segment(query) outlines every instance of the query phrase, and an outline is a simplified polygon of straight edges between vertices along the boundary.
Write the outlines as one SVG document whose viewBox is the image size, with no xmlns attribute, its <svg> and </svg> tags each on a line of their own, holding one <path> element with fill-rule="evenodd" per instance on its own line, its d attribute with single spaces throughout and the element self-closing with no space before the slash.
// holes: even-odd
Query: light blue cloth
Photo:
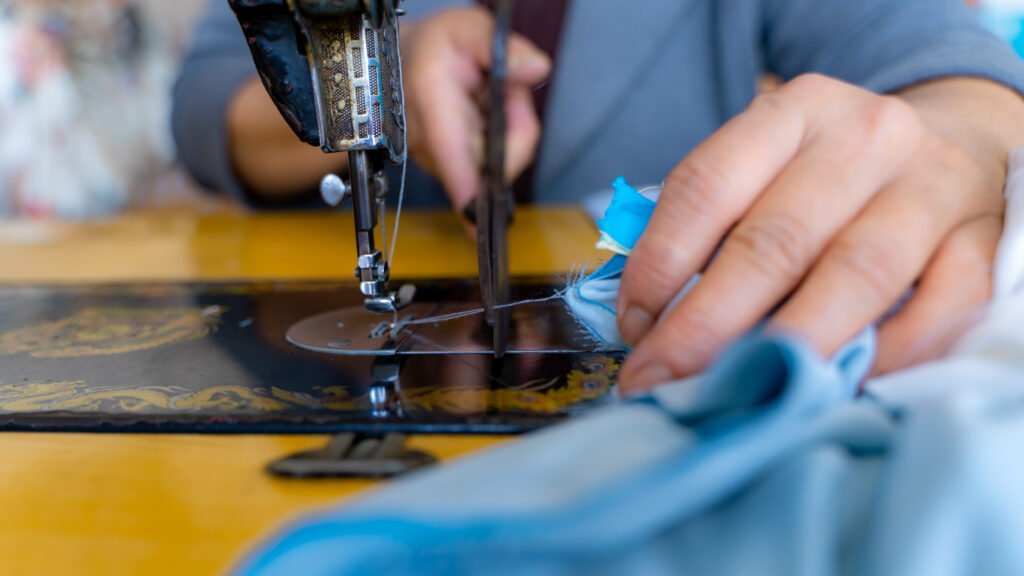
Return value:
<svg viewBox="0 0 1024 576">
<path fill-rule="evenodd" d="M 621 255 L 615 255 L 609 261 L 592 273 L 569 284 L 563 297 L 567 305 L 578 322 L 583 326 L 599 341 L 611 348 L 626 349 L 627 346 L 620 336 L 617 326 L 617 299 L 621 277 L 627 258 Z"/>
<path fill-rule="evenodd" d="M 873 486 L 879 476 L 881 454 L 891 442 L 894 426 L 886 412 L 872 405 L 847 403 L 870 364 L 873 338 L 862 338 L 848 345 L 832 363 L 821 362 L 808 348 L 783 339 L 758 337 L 735 346 L 705 378 L 657 390 L 655 394 L 600 411 L 477 457 L 397 482 L 349 506 L 304 519 L 267 544 L 240 567 L 239 573 L 264 575 L 309 574 L 530 574 L 825 574 L 850 564 L 849 549 L 865 540 Z"/>
<path fill-rule="evenodd" d="M 830 364 L 796 342 L 760 337 L 739 343 L 705 378 L 657 390 L 656 395 L 608 408 L 484 454 L 389 485 L 350 506 L 315 515 L 293 525 L 249 557 L 239 569 L 239 574 L 272 575 L 590 574 L 929 575 L 1024 574 L 1024 463 L 1019 448 L 1024 437 L 1024 372 L 1016 371 L 1016 385 L 993 390 L 983 380 L 954 393 L 920 388 L 899 400 L 851 399 L 871 355 L 863 340 L 851 344 Z"/>
</svg>

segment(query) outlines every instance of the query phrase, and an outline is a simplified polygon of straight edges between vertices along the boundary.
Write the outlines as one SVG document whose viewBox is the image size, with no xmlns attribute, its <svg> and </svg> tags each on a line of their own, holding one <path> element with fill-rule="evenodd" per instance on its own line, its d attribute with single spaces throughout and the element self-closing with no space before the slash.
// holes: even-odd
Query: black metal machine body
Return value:
<svg viewBox="0 0 1024 576">
<path fill-rule="evenodd" d="M 396 297 L 388 291 L 389 265 L 375 243 L 375 231 L 388 187 L 382 171 L 386 162 L 402 163 L 406 156 L 404 105 L 399 57 L 397 0 L 229 0 L 240 22 L 264 86 L 290 127 L 304 142 L 321 147 L 324 151 L 349 153 L 349 182 L 333 174 L 325 176 L 320 189 L 327 202 L 338 206 L 348 195 L 352 197 L 358 252 L 356 274 L 370 310 L 392 311 Z"/>
<path fill-rule="evenodd" d="M 358 252 L 356 274 L 368 309 L 377 312 L 392 312 L 405 303 L 387 288 L 391 265 L 376 246 L 374 235 L 388 186 L 383 170 L 386 162 L 398 163 L 406 161 L 405 117 L 398 33 L 399 0 L 228 0 L 240 21 L 264 86 L 289 125 L 304 142 L 320 146 L 324 151 L 349 153 L 349 182 L 331 173 L 323 178 L 320 192 L 329 205 L 338 206 L 348 195 L 352 197 Z M 504 93 L 506 52 L 511 16 L 511 0 L 500 0 L 497 4 L 490 75 L 485 156 L 481 179 L 483 186 L 476 203 L 480 281 L 488 323 L 493 329 L 494 353 L 500 357 L 507 347 L 509 327 L 506 228 L 510 218 L 510 198 L 505 181 L 504 159 L 505 121 Z"/>
</svg>

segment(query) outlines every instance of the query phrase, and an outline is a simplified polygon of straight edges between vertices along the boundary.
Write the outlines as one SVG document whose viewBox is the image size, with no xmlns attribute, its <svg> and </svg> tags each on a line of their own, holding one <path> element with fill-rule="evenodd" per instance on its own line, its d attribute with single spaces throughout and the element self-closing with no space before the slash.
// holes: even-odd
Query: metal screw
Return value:
<svg viewBox="0 0 1024 576">
<path fill-rule="evenodd" d="M 342 203 L 351 193 L 351 187 L 342 178 L 335 174 L 331 173 L 324 176 L 320 185 L 320 192 L 323 199 L 329 206 L 336 207 Z"/>
</svg>

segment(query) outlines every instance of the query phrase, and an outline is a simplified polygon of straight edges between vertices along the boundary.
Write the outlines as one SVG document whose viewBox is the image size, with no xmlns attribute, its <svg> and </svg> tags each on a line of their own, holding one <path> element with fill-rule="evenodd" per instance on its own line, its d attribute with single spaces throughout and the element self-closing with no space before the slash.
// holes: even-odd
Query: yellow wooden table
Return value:
<svg viewBox="0 0 1024 576">
<path fill-rule="evenodd" d="M 12 433 L 0 435 L 0 574 L 211 574 L 227 570 L 253 542 L 298 513 L 342 499 L 370 486 L 370 482 L 333 480 L 311 481 L 273 479 L 262 471 L 268 462 L 287 453 L 324 444 L 325 436 L 252 436 Z M 67 224 L 0 221 L 0 283 L 60 283 L 262 279 L 350 279 L 355 254 L 350 215 L 319 213 L 254 215 L 228 212 L 203 215 L 174 212 L 131 214 L 95 224 Z M 558 274 L 601 257 L 592 248 L 597 232 L 585 214 L 571 209 L 520 209 L 509 234 L 512 275 Z M 450 213 L 405 213 L 393 271 L 409 279 L 476 275 L 476 248 Z M 424 436 L 412 438 L 412 445 L 447 459 L 500 442 L 492 437 Z"/>
</svg>

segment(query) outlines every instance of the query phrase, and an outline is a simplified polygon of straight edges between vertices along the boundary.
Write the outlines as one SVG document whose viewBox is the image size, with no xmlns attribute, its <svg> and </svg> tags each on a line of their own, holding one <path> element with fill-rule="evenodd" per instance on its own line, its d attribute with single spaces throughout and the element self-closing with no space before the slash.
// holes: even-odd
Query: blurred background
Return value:
<svg viewBox="0 0 1024 576">
<path fill-rule="evenodd" d="M 3 0 L 0 4 L 0 216 L 42 218 L 88 218 L 109 215 L 138 206 L 206 202 L 173 166 L 174 151 L 169 129 L 170 92 L 181 56 L 188 44 L 191 28 L 207 0 Z"/>
<path fill-rule="evenodd" d="M 97 218 L 133 209 L 178 206 L 198 207 L 221 206 L 225 201 L 199 191 L 174 164 L 174 151 L 169 128 L 170 91 L 193 24 L 208 0 L 2 0 L 0 7 L 0 218 Z M 970 0 L 989 27 L 1024 54 L 1024 0 Z"/>
</svg>

